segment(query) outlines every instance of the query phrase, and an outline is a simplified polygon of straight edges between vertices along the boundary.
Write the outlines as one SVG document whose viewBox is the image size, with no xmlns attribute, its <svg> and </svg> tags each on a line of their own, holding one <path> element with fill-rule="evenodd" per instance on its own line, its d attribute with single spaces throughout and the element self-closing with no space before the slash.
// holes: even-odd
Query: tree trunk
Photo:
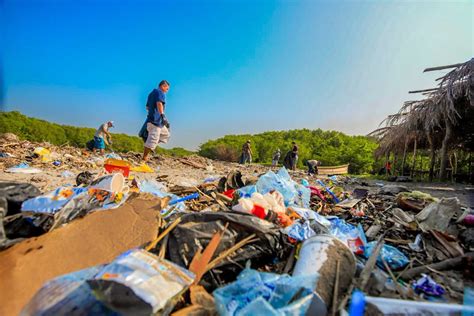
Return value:
<svg viewBox="0 0 474 316">
<path fill-rule="evenodd" d="M 413 177 L 416 166 L 416 161 L 417 145 L 417 138 L 415 138 L 414 143 L 413 160 L 412 168 L 411 173 L 411 177 Z"/>
<path fill-rule="evenodd" d="M 451 139 L 452 133 L 452 124 L 448 117 L 445 120 L 446 125 L 446 129 L 444 138 L 442 144 L 440 155 L 441 162 L 440 167 L 440 171 L 439 176 L 440 180 L 446 180 L 447 176 L 448 155 L 449 143 Z"/>
<path fill-rule="evenodd" d="M 428 131 L 427 133 L 427 136 L 430 148 L 430 158 L 429 177 L 429 181 L 432 182 L 434 177 L 434 168 L 436 160 L 436 152 L 434 147 L 434 143 L 432 139 L 431 135 Z"/>
</svg>

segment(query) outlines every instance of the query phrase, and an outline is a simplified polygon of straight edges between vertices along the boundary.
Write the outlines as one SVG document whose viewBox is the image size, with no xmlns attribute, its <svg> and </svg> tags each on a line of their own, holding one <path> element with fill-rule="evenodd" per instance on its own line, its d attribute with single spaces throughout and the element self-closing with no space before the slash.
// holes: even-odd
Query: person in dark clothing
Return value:
<svg viewBox="0 0 474 316">
<path fill-rule="evenodd" d="M 249 165 L 252 161 L 252 154 L 251 145 L 250 147 L 251 141 L 249 140 L 243 145 L 242 150 L 241 159 L 240 163 L 243 164 L 247 163 L 248 161 Z"/>
<path fill-rule="evenodd" d="M 165 94 L 168 92 L 170 85 L 166 80 L 162 80 L 158 85 L 158 89 L 154 89 L 149 95 L 147 101 L 146 108 L 148 112 L 146 121 L 139 134 L 145 142 L 144 151 L 142 159 L 144 162 L 148 161 L 150 155 L 160 143 L 167 143 L 170 137 L 169 124 L 164 112 L 165 110 L 166 99 Z"/>
<path fill-rule="evenodd" d="M 291 170 L 292 162 L 292 157 L 291 159 L 292 152 L 290 151 L 288 151 L 283 161 L 283 165 L 286 169 Z"/>
<path fill-rule="evenodd" d="M 298 147 L 295 142 L 292 142 L 293 147 L 291 153 L 291 170 L 296 170 L 296 168 L 298 157 Z"/>
</svg>

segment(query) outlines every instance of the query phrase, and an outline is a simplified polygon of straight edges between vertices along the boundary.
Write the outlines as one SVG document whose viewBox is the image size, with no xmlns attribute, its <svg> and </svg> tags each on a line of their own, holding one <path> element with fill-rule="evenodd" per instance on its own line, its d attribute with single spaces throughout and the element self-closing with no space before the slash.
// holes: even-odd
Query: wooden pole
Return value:
<svg viewBox="0 0 474 316">
<path fill-rule="evenodd" d="M 409 94 L 422 93 L 427 92 L 431 92 L 439 90 L 439 88 L 432 88 L 428 89 L 418 90 L 413 90 L 408 92 Z"/>
<path fill-rule="evenodd" d="M 401 170 L 401 174 L 403 177 L 404 173 L 404 168 L 406 160 L 406 155 L 408 142 L 408 138 L 406 136 L 405 141 L 405 142 L 403 154 Z"/>
<path fill-rule="evenodd" d="M 429 143 L 430 149 L 429 148 L 430 153 L 430 157 L 429 176 L 429 181 L 432 182 L 434 177 L 434 167 L 436 159 L 436 152 L 434 147 L 434 143 L 430 132 L 427 132 L 427 138 Z"/>
<path fill-rule="evenodd" d="M 396 165 L 398 161 L 398 152 L 396 152 L 395 154 L 394 152 L 394 157 L 392 166 L 393 174 L 393 175 L 397 175 L 399 174 L 396 170 Z"/>
<path fill-rule="evenodd" d="M 457 64 L 453 64 L 444 66 L 440 66 L 436 67 L 427 68 L 422 72 L 427 72 L 446 69 L 453 68 L 455 68 L 463 65 L 465 63 L 459 63 Z"/>
<path fill-rule="evenodd" d="M 446 127 L 445 134 L 442 144 L 440 155 L 441 160 L 440 171 L 439 176 L 440 180 L 446 180 L 447 176 L 448 154 L 449 143 L 451 139 L 452 133 L 452 124 L 448 117 L 445 118 L 445 123 Z"/>
<path fill-rule="evenodd" d="M 472 183 L 473 183 L 474 178 L 473 180 L 472 164 L 472 159 L 471 152 L 469 152 L 469 182 Z"/>
<path fill-rule="evenodd" d="M 413 160 L 411 172 L 411 177 L 413 177 L 416 166 L 416 162 L 417 146 L 417 139 L 415 136 L 414 144 L 413 157 L 412 161 Z"/>
</svg>

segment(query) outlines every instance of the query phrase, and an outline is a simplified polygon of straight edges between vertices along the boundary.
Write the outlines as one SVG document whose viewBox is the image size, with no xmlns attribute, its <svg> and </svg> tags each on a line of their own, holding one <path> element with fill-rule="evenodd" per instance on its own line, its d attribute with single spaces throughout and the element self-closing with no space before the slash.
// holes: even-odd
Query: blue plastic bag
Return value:
<svg viewBox="0 0 474 316">
<path fill-rule="evenodd" d="M 293 205 L 302 206 L 308 208 L 310 200 L 310 190 L 302 185 L 297 183 L 293 181 L 285 168 L 281 168 L 276 175 L 273 171 L 270 171 L 260 177 L 256 184 L 256 189 L 258 193 L 265 194 L 274 190 L 275 190 L 281 193 L 283 197 L 285 202 L 285 206 Z"/>
<path fill-rule="evenodd" d="M 239 189 L 237 191 L 239 194 L 241 198 L 250 198 L 253 193 L 257 192 L 256 187 L 255 185 L 248 185 L 250 186 L 246 186 Z"/>
<path fill-rule="evenodd" d="M 315 231 L 310 227 L 310 225 L 309 221 L 299 222 L 301 221 L 295 221 L 293 224 L 287 227 L 283 230 L 283 234 L 284 233 L 290 237 L 298 241 L 303 241 L 311 237 L 316 235 Z"/>
<path fill-rule="evenodd" d="M 168 217 L 173 214 L 177 212 L 185 212 L 186 208 L 184 201 L 176 202 L 181 198 L 173 194 L 166 192 L 166 187 L 162 184 L 154 180 L 144 180 L 139 183 L 139 188 L 140 192 L 145 193 L 150 193 L 158 197 L 163 198 L 168 196 L 171 197 L 171 201 L 176 201 L 172 205 L 168 205 L 167 207 L 160 211 L 161 215 Z"/>
<path fill-rule="evenodd" d="M 219 288 L 213 292 L 216 304 L 216 308 L 220 315 L 276 315 L 305 315 L 313 297 L 313 292 L 318 278 L 318 274 L 312 275 L 305 275 L 293 277 L 285 274 L 281 275 L 270 273 L 260 272 L 250 269 L 246 269 L 241 272 L 236 281 L 223 287 Z"/>
<path fill-rule="evenodd" d="M 377 259 L 377 265 L 381 268 L 385 270 L 385 267 L 383 263 L 382 258 L 384 259 L 392 270 L 398 270 L 403 268 L 409 263 L 409 259 L 399 250 L 395 247 L 385 244 L 380 252 L 379 256 Z M 364 257 L 369 258 L 372 253 L 375 246 L 377 242 L 374 241 L 367 244 L 365 248 Z"/>
<path fill-rule="evenodd" d="M 331 226 L 331 221 L 330 221 L 325 217 L 314 211 L 310 209 L 305 208 L 295 207 L 293 205 L 292 209 L 300 216 L 307 220 L 312 221 L 316 221 L 320 224 L 328 228 L 332 227 Z"/>
<path fill-rule="evenodd" d="M 353 225 L 346 223 L 345 220 L 334 217 L 326 218 L 331 222 L 330 233 L 335 237 L 341 240 L 346 243 L 351 250 L 356 254 L 364 254 L 366 241 L 365 234 L 362 229 L 360 225 L 357 227 Z"/>
</svg>

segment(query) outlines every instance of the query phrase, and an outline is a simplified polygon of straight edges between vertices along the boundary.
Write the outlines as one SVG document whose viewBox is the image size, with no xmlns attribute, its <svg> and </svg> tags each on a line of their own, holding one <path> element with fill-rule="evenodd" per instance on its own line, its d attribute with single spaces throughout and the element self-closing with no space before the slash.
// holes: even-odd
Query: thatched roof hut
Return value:
<svg viewBox="0 0 474 316">
<path fill-rule="evenodd" d="M 406 152 L 407 147 L 415 146 L 433 151 L 432 159 L 435 159 L 434 151 L 439 149 L 441 157 L 441 177 L 445 178 L 446 160 L 446 154 L 448 150 L 458 147 L 470 151 L 474 150 L 474 58 L 464 63 L 425 69 L 424 72 L 454 68 L 443 76 L 437 79 L 439 83 L 436 88 L 413 91 L 409 93 L 421 93 L 426 97 L 421 100 L 405 102 L 398 113 L 388 116 L 380 125 L 386 125 L 368 134 L 378 138 L 380 146 L 377 151 L 377 155 L 385 155 L 391 152 L 395 153 Z"/>
</svg>

